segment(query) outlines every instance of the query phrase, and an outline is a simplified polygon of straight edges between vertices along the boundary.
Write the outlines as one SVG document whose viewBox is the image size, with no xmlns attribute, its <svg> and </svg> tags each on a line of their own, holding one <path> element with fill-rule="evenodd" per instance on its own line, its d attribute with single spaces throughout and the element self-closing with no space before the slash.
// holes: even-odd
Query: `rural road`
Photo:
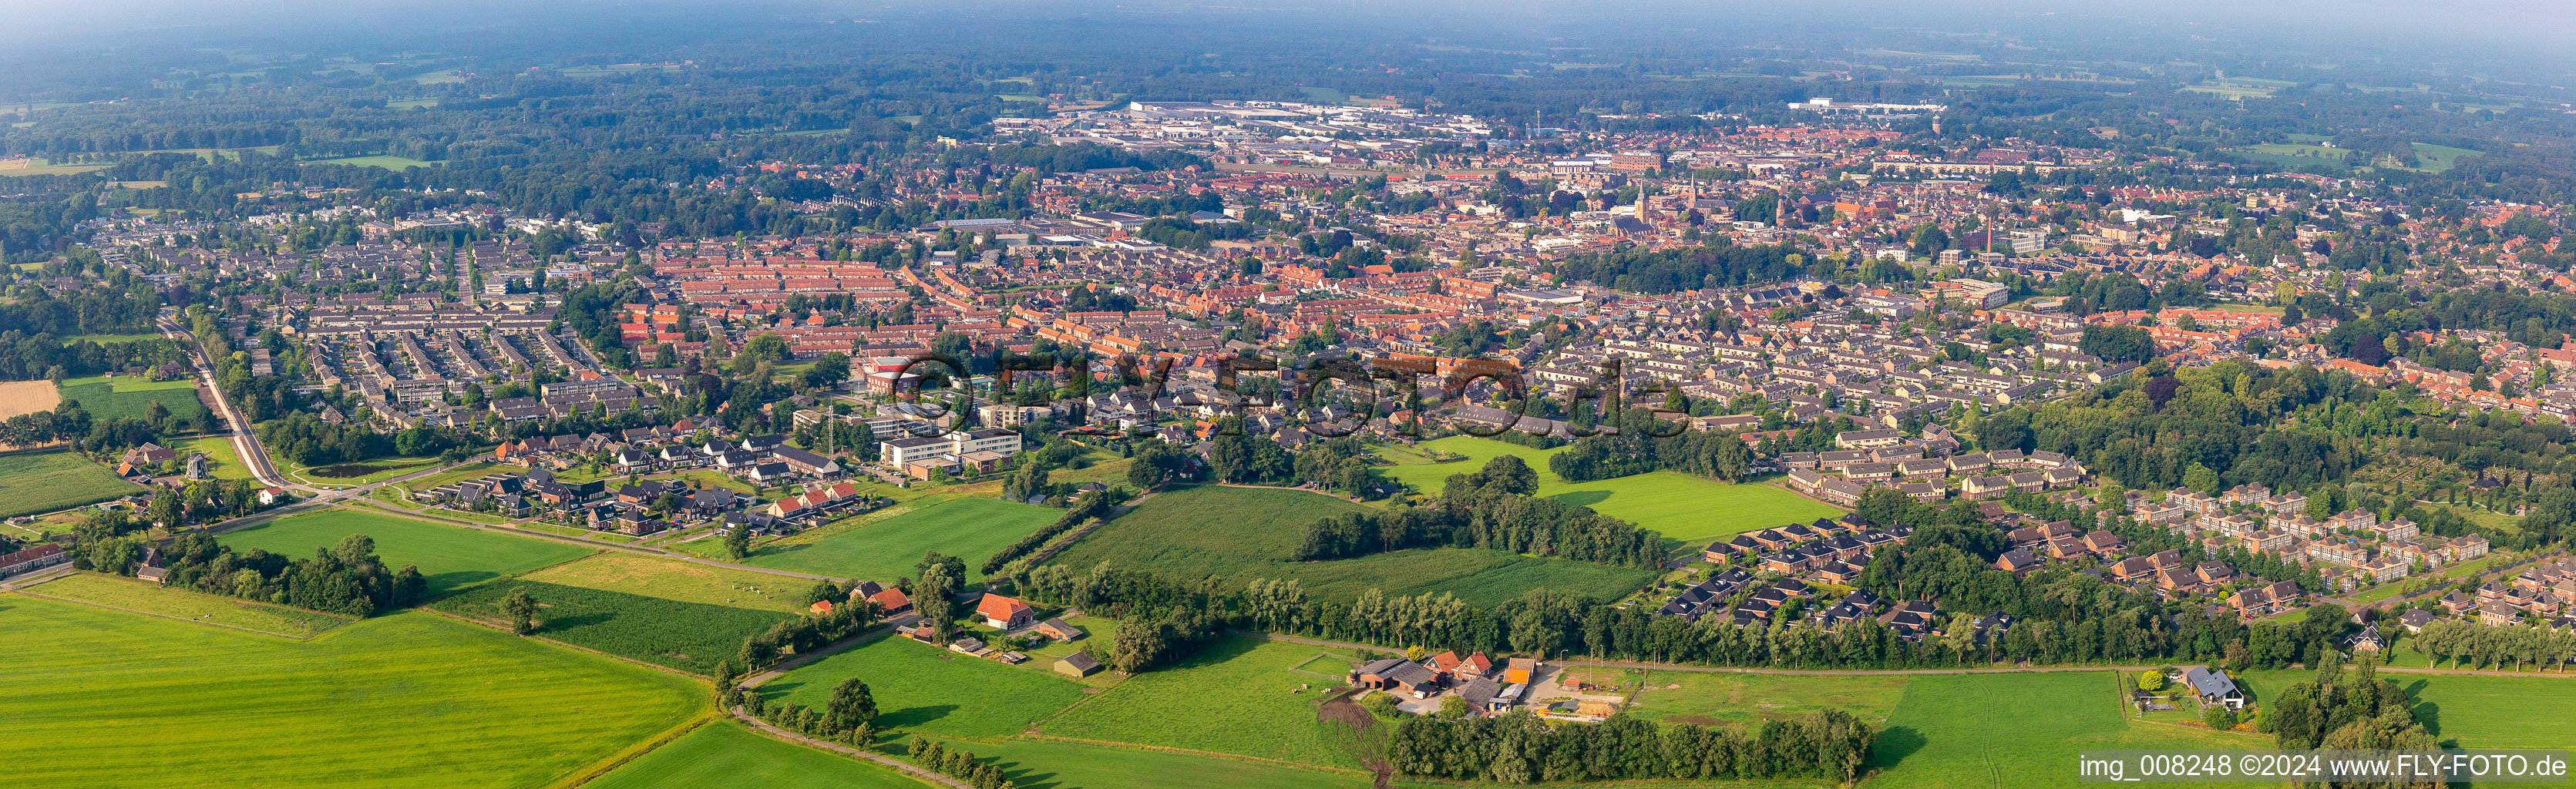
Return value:
<svg viewBox="0 0 2576 789">
<path fill-rule="evenodd" d="M 975 789 L 971 785 L 941 774 L 886 756 L 840 744 L 819 740 L 775 727 L 752 716 L 736 705 L 728 710 L 732 715 L 771 736 L 800 744 L 869 760 L 906 773 L 920 779 L 959 789 Z"/>
</svg>

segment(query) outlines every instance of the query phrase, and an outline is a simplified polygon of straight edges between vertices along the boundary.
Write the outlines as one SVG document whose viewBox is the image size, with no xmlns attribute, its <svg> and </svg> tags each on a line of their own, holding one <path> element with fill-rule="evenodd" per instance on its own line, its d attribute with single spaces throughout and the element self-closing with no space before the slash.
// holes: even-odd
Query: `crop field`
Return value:
<svg viewBox="0 0 2576 789">
<path fill-rule="evenodd" d="M 1030 738 L 1013 738 L 996 742 L 943 742 L 947 747 L 966 749 L 1003 768 L 1007 778 L 1020 786 L 1035 789 L 1167 789 L 1171 787 L 1223 787 L 1227 789 L 1364 789 L 1372 784 L 1366 775 L 1355 772 L 1330 772 L 1237 761 L 1206 755 L 1144 750 Z M 908 738 L 892 744 L 898 756 Z"/>
<path fill-rule="evenodd" d="M 1042 726 L 1043 734 L 1089 740 L 1120 742 L 1352 768 L 1359 764 L 1316 717 L 1316 708 L 1329 688 L 1339 685 L 1340 676 L 1322 677 L 1296 669 L 1322 655 L 1345 661 L 1352 659 L 1316 646 L 1233 636 L 1176 665 L 1140 674 L 1065 711 Z"/>
<path fill-rule="evenodd" d="M 0 420 L 24 414 L 53 410 L 61 398 L 58 388 L 49 381 L 26 381 L 0 382 Z"/>
<path fill-rule="evenodd" d="M 499 625 L 507 622 L 501 602 L 512 589 L 523 589 L 538 602 L 536 635 L 585 648 L 699 674 L 713 674 L 717 662 L 735 657 L 745 640 L 794 615 L 780 611 L 685 602 L 618 591 L 560 585 L 514 578 L 491 583 L 432 602 L 431 608 Z"/>
<path fill-rule="evenodd" d="M 813 581 L 619 552 L 602 552 L 592 557 L 519 575 L 522 580 L 656 597 L 680 602 L 785 612 L 802 611 L 799 599 Z"/>
<path fill-rule="evenodd" d="M 290 516 L 220 536 L 220 541 L 240 552 L 256 548 L 293 557 L 310 557 L 316 548 L 331 546 L 349 534 L 366 534 L 375 541 L 379 556 L 392 568 L 415 563 L 426 577 L 430 594 L 434 596 L 506 576 L 575 559 L 588 554 L 591 549 L 534 539 L 511 536 L 348 509 L 333 509 Z"/>
<path fill-rule="evenodd" d="M 241 462 L 237 453 L 228 437 L 220 436 L 210 436 L 176 442 L 170 448 L 181 453 L 183 458 L 190 452 L 204 453 L 209 459 L 209 473 L 213 478 L 225 480 L 244 480 L 256 478 L 250 467 Z"/>
<path fill-rule="evenodd" d="M 1386 469 L 1388 476 L 1428 495 L 1437 495 L 1450 475 L 1476 472 L 1488 459 L 1506 454 L 1519 456 L 1538 473 L 1540 484 L 1537 494 L 1589 507 L 1603 514 L 1627 520 L 1688 544 L 1705 542 L 1763 528 L 1838 516 L 1844 511 L 1767 484 L 1729 484 L 1682 473 L 1665 471 L 1580 483 L 1567 483 L 1548 469 L 1547 460 L 1560 450 L 1541 450 L 1484 438 L 1456 436 L 1423 443 L 1419 447 L 1466 455 L 1467 460 L 1433 464 L 1412 448 L 1387 447 L 1380 454 L 1399 464 Z"/>
<path fill-rule="evenodd" d="M 921 789 L 925 784 L 888 768 L 852 758 L 774 739 L 729 720 L 705 725 L 593 781 L 583 784 L 584 789 Z"/>
<path fill-rule="evenodd" d="M 804 541 L 805 534 L 760 545 L 744 564 L 884 582 L 915 574 L 914 567 L 928 550 L 966 558 L 970 582 L 986 557 L 1061 517 L 1060 510 L 985 498 L 955 498 Z"/>
<path fill-rule="evenodd" d="M 94 503 L 142 491 L 142 487 L 123 480 L 108 468 L 69 451 L 0 456 L 0 517 L 47 512 Z"/>
<path fill-rule="evenodd" d="M 1960 787 L 2016 788 L 2073 784 L 2073 754 L 2082 750 L 2159 748 L 2225 750 L 2270 748 L 2273 740 L 2267 735 L 2229 733 L 2127 720 L 2123 698 L 2112 672 L 2065 672 L 2059 673 L 1931 675 L 1912 677 L 1872 750 L 1872 767 L 1885 771 L 1863 785 L 1872 789 L 1948 789 Z M 2209 784 L 2214 787 L 2243 786 L 2239 784 Z"/>
<path fill-rule="evenodd" d="M 0 595 L 0 655 L 45 670 L 0 672 L 0 712 L 14 744 L 44 744 L 45 758 L 14 761 L 12 784 L 53 789 L 150 786 L 195 787 L 366 786 L 384 789 L 539 787 L 679 725 L 708 707 L 704 685 L 653 670 L 565 650 L 420 612 L 406 612 L 355 622 L 306 643 L 25 596 Z"/>
<path fill-rule="evenodd" d="M 1874 723 L 1884 723 L 1908 685 L 1906 675 L 1859 675 L 1855 676 L 1669 672 L 1654 672 L 1645 676 L 1634 670 L 1604 672 L 1604 679 L 1630 683 L 1644 679 L 1647 685 L 1633 695 L 1629 709 L 1638 716 L 1674 723 L 1747 726 L 1771 719 L 1791 719 L 1817 709 L 1830 707 L 1848 711 Z"/>
<path fill-rule="evenodd" d="M 758 688 L 768 703 L 795 703 L 819 710 L 824 707 L 834 686 L 852 676 L 868 683 L 881 713 L 877 722 L 880 727 L 942 735 L 989 739 L 1019 734 L 1036 721 L 1083 698 L 1082 686 L 1065 678 L 957 653 L 904 638 L 885 636 L 796 669 Z"/>
<path fill-rule="evenodd" d="M 1479 549 L 1441 548 L 1407 550 L 1333 561 L 1287 562 L 1305 523 L 1360 507 L 1346 501 L 1305 491 L 1204 486 L 1159 493 L 1058 556 L 1053 563 L 1080 569 L 1108 561 L 1114 567 L 1183 576 L 1218 575 L 1240 584 L 1256 578 L 1297 579 L 1319 599 L 1349 601 L 1371 587 L 1395 596 L 1449 591 L 1472 605 L 1488 606 L 1543 586 L 1609 600 L 1631 593 L 1653 576 L 1652 572 Z"/>
<path fill-rule="evenodd" d="M 31 587 L 26 592 L 110 608 L 297 638 L 308 638 L 348 623 L 346 618 L 312 611 L 245 601 L 165 586 L 125 577 L 82 571 Z"/>
<path fill-rule="evenodd" d="M 198 399 L 194 387 L 194 378 L 157 382 L 134 376 L 67 379 L 60 384 L 60 397 L 65 400 L 77 400 L 96 422 L 117 418 L 147 419 L 150 403 L 158 401 L 174 418 L 194 420 L 208 410 Z"/>
</svg>

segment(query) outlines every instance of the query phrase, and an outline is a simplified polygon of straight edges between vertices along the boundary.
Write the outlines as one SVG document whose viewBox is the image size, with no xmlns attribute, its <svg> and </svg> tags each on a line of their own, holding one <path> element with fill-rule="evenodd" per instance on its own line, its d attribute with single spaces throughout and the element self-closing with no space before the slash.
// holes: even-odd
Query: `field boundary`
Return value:
<svg viewBox="0 0 2576 789">
<path fill-rule="evenodd" d="M 752 730 L 770 738 L 803 746 L 856 757 L 892 768 L 914 780 L 962 789 L 974 789 L 970 785 L 949 777 L 897 759 L 863 749 L 818 740 L 781 729 L 750 715 L 738 705 L 728 710 L 732 715 L 750 724 Z M 913 734 L 917 737 L 929 735 Z"/>
<path fill-rule="evenodd" d="M 534 634 L 509 633 L 507 628 L 492 622 L 447 611 L 430 608 L 425 605 L 415 605 L 410 610 L 416 610 L 468 624 L 496 630 L 515 637 L 532 640 L 567 649 L 612 659 L 703 682 L 712 682 L 707 677 L 671 667 L 658 665 L 557 640 Z M 519 576 L 508 576 L 515 580 Z"/>
<path fill-rule="evenodd" d="M 308 642 L 325 634 L 333 632 L 355 620 L 344 620 L 311 636 L 298 636 L 197 619 L 182 618 L 160 613 L 127 608 L 78 599 L 61 597 L 30 591 L 43 584 L 36 584 L 29 587 L 7 590 L 12 593 L 62 602 L 200 625 L 205 625 L 263 635 L 278 637 L 300 642 Z M 70 576 L 66 574 L 45 580 L 51 581 Z M 305 609 L 290 609 L 300 611 Z"/>
<path fill-rule="evenodd" d="M 696 716 L 655 737 L 631 746 L 598 762 L 546 785 L 547 789 L 572 789 L 602 777 L 609 773 L 719 719 L 720 715 L 711 706 L 704 709 Z"/>
</svg>

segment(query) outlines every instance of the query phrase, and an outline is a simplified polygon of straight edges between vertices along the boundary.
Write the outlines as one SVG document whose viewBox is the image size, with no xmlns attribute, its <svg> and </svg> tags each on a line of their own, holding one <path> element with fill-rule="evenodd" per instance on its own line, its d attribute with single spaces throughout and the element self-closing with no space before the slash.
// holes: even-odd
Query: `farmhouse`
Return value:
<svg viewBox="0 0 2576 789">
<path fill-rule="evenodd" d="M 977 616 L 985 621 L 987 626 L 1007 630 L 1013 630 L 1028 624 L 1033 617 L 1033 610 L 1024 603 L 1016 599 L 986 592 L 980 599 L 977 606 Z"/>
</svg>

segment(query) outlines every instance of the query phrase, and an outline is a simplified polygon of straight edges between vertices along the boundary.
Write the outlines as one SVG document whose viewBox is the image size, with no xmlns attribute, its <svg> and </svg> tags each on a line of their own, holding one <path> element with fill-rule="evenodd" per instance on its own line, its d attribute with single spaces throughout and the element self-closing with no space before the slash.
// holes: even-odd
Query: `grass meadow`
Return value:
<svg viewBox="0 0 2576 789">
<path fill-rule="evenodd" d="M 1327 676 L 1298 668 L 1321 657 L 1333 658 L 1345 672 L 1351 656 L 1316 646 L 1247 637 L 1229 637 L 1176 665 L 1136 675 L 1047 721 L 1041 728 L 1045 735 L 1201 751 L 1357 769 L 1358 761 L 1316 718 L 1316 708 L 1327 691 L 1341 682 L 1340 673 Z"/>
<path fill-rule="evenodd" d="M 170 448 L 181 453 L 183 458 L 190 452 L 204 453 L 209 459 L 209 473 L 213 478 L 224 480 L 241 480 L 254 479 L 255 475 L 250 467 L 242 463 L 229 438 L 224 436 L 209 436 L 175 442 Z"/>
<path fill-rule="evenodd" d="M 966 655 L 898 637 L 882 637 L 800 667 L 758 688 L 768 703 L 795 703 L 819 710 L 824 707 L 834 686 L 853 676 L 868 684 L 880 710 L 879 727 L 938 735 L 991 739 L 1014 735 L 1083 697 L 1083 686 L 1065 678 Z"/>
<path fill-rule="evenodd" d="M 310 638 L 351 621 L 339 616 L 200 593 L 120 576 L 81 571 L 24 590 L 31 593 L 121 610 L 297 638 Z"/>
<path fill-rule="evenodd" d="M 364 786 L 380 789 L 429 789 L 546 786 L 707 712 L 704 685 L 654 670 L 569 651 L 424 613 L 406 612 L 355 622 L 307 642 L 233 631 L 20 595 L 0 595 L 0 654 L 37 670 L 0 672 L 0 715 L 14 744 L 41 745 L 44 757 L 12 760 L 12 783 L 50 788 Z"/>
<path fill-rule="evenodd" d="M 2268 749 L 2273 743 L 2268 735 L 2228 733 L 2197 728 L 2130 721 L 2114 672 L 1924 675 L 1911 677 L 1873 748 L 1871 765 L 1882 772 L 1862 785 L 1868 789 L 2015 789 L 2033 786 L 2063 786 L 2076 784 L 2074 753 L 2084 750 L 2168 748 L 2206 750 Z M 2243 784 L 2208 784 L 2216 788 Z"/>
<path fill-rule="evenodd" d="M 1448 592 L 1476 606 L 1490 606 L 1544 585 L 1610 601 L 1633 591 L 1653 576 L 1651 572 L 1589 563 L 1462 548 L 1413 549 L 1334 561 L 1294 562 L 1287 560 L 1306 522 L 1361 507 L 1334 497 L 1296 490 L 1204 486 L 1160 492 L 1058 556 L 1053 562 L 1081 570 L 1105 561 L 1118 568 L 1153 571 L 1174 577 L 1221 576 L 1239 584 L 1256 578 L 1297 579 L 1317 598 L 1347 602 L 1372 587 L 1396 596 Z"/>
<path fill-rule="evenodd" d="M 773 739 L 727 719 L 703 726 L 582 786 L 586 789 L 919 789 L 927 785 L 889 768 L 852 758 Z"/>
<path fill-rule="evenodd" d="M 1592 508 L 1603 514 L 1627 520 L 1685 543 L 1700 543 L 1758 529 L 1837 516 L 1845 512 L 1768 484 L 1728 484 L 1687 474 L 1665 471 L 1580 483 L 1567 483 L 1548 469 L 1547 459 L 1563 449 L 1544 450 L 1471 436 L 1455 436 L 1422 443 L 1418 447 L 1465 455 L 1466 460 L 1434 464 L 1415 448 L 1387 447 L 1380 454 L 1398 464 L 1385 469 L 1389 477 L 1412 486 L 1426 495 L 1437 495 L 1450 475 L 1475 472 L 1489 459 L 1506 454 L 1519 456 L 1537 472 L 1541 484 L 1537 494 Z"/>
<path fill-rule="evenodd" d="M 1167 789 L 1171 787 L 1222 787 L 1226 789 L 1364 789 L 1372 784 L 1366 775 L 1355 772 L 1330 772 L 1232 760 L 1206 755 L 1133 749 L 1042 739 L 1014 738 L 997 742 L 943 741 L 948 748 L 963 748 L 1003 768 L 1008 779 L 1024 789 Z M 892 742 L 893 754 L 899 755 L 909 739 Z"/>
<path fill-rule="evenodd" d="M 108 468 L 70 451 L 48 452 L 0 456 L 0 517 L 49 512 L 112 499 L 144 490 L 141 486 L 125 481 Z"/>
<path fill-rule="evenodd" d="M 576 559 L 592 552 L 587 548 L 432 523 L 349 509 L 330 509 L 285 517 L 220 536 L 220 541 L 240 552 L 256 548 L 293 557 L 307 557 L 351 534 L 366 534 L 375 541 L 378 554 L 390 567 L 416 564 L 427 579 L 430 594 L 435 596 L 510 575 Z"/>
<path fill-rule="evenodd" d="M 810 580 L 724 568 L 628 553 L 602 552 L 586 559 L 550 567 L 518 576 L 524 580 L 649 596 L 682 602 L 784 612 L 801 611 L 800 597 L 814 583 Z"/>
<path fill-rule="evenodd" d="M 62 400 L 78 400 L 95 422 L 118 418 L 147 419 L 150 404 L 157 401 L 175 418 L 194 420 L 206 413 L 208 409 L 198 400 L 194 387 L 194 379 L 188 378 L 157 382 L 134 376 L 96 377 L 65 379 L 59 386 Z"/>
<path fill-rule="evenodd" d="M 1810 711 L 1829 707 L 1845 710 L 1877 724 L 1884 724 L 1907 687 L 1907 675 L 1860 675 L 1854 676 L 1684 672 L 1654 672 L 1649 675 L 1630 669 L 1603 672 L 1603 679 L 1628 683 L 1644 680 L 1645 686 L 1633 694 L 1629 710 L 1638 716 L 1668 722 L 1757 728 L 1763 720 L 1796 718 Z"/>
<path fill-rule="evenodd" d="M 746 639 L 796 615 L 787 612 L 678 601 L 644 595 L 510 578 L 487 584 L 430 603 L 434 609 L 502 626 L 508 621 L 501 602 L 513 590 L 525 590 L 539 604 L 534 635 L 634 660 L 711 676 L 718 661 L 734 658 Z"/>
<path fill-rule="evenodd" d="M 885 582 L 915 574 L 914 567 L 928 550 L 966 558 L 970 582 L 986 557 L 1061 517 L 1059 510 L 986 498 L 953 498 L 818 536 L 808 541 L 801 535 L 760 545 L 742 564 Z"/>
<path fill-rule="evenodd" d="M 2546 676 L 2433 675 L 2389 672 L 2379 675 L 2396 683 L 2415 699 L 2415 718 L 2449 747 L 2476 748 L 2562 748 L 2576 741 L 2576 690 L 2566 678 Z M 2241 680 L 2258 702 L 2292 684 L 2314 679 L 2312 670 L 2247 671 Z"/>
</svg>

